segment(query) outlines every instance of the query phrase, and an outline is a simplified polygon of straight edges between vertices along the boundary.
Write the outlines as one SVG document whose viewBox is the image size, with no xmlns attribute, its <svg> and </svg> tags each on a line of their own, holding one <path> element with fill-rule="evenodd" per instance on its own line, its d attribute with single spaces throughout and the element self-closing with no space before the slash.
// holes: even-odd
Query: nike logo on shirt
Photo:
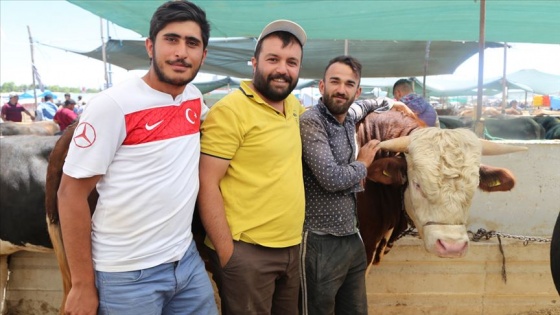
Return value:
<svg viewBox="0 0 560 315">
<path fill-rule="evenodd" d="M 145 129 L 149 131 L 153 130 L 154 129 L 158 126 L 164 121 L 162 120 L 154 124 L 150 125 L 147 122 L 145 125 Z"/>
</svg>

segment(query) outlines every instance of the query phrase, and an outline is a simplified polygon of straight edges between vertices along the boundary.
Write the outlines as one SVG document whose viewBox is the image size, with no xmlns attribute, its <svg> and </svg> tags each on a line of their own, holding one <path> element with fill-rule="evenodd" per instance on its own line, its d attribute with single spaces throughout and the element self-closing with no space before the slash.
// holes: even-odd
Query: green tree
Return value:
<svg viewBox="0 0 560 315">
<path fill-rule="evenodd" d="M 14 82 L 7 82 L 3 84 L 2 84 L 1 88 L 1 92 L 4 93 L 8 92 L 15 91 L 16 86 Z"/>
</svg>

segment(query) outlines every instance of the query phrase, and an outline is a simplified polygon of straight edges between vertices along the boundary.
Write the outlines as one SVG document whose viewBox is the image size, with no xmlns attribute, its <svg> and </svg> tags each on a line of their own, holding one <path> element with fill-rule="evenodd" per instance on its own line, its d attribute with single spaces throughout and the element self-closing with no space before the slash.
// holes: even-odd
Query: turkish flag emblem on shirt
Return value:
<svg viewBox="0 0 560 315">
<path fill-rule="evenodd" d="M 179 105 L 171 105 L 148 109 L 132 113 L 125 115 L 126 130 L 127 134 L 123 144 L 126 145 L 133 145 L 174 138 L 199 133 L 200 127 L 201 99 L 194 99 L 183 102 Z"/>
</svg>

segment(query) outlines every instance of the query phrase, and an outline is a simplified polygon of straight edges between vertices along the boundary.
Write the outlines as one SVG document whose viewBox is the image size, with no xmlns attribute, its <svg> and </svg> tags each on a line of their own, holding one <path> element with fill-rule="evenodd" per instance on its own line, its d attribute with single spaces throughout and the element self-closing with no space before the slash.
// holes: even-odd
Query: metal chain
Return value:
<svg viewBox="0 0 560 315">
<path fill-rule="evenodd" d="M 500 232 L 492 231 L 487 231 L 481 227 L 476 233 L 470 231 L 466 232 L 471 236 L 471 241 L 477 242 L 484 238 L 486 241 L 493 237 L 498 237 L 515 239 L 523 241 L 523 245 L 526 246 L 532 242 L 537 242 L 546 243 L 551 242 L 551 238 L 547 238 L 530 236 L 526 236 L 510 234 Z M 413 226 L 411 226 L 401 233 L 397 238 L 397 240 L 405 236 L 409 235 L 417 237 L 419 234 Z"/>
<path fill-rule="evenodd" d="M 473 231 L 468 231 L 468 234 L 471 235 L 471 240 L 477 242 L 484 238 L 487 240 L 495 236 L 499 237 L 515 239 L 523 241 L 523 245 L 526 246 L 531 242 L 551 242 L 551 238 L 550 238 L 516 235 L 499 232 L 493 231 L 487 231 L 481 227 L 476 233 L 471 232 Z"/>
<path fill-rule="evenodd" d="M 409 228 L 404 231 L 397 237 L 395 241 L 398 240 L 403 237 L 409 235 L 417 237 L 419 236 L 419 234 L 416 230 L 414 226 L 410 226 Z"/>
</svg>

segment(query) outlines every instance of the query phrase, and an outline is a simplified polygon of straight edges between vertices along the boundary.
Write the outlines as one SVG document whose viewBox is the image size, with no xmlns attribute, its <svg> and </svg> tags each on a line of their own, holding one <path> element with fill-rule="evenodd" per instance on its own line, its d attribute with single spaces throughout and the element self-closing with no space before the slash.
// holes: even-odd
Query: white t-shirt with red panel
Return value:
<svg viewBox="0 0 560 315">
<path fill-rule="evenodd" d="M 65 174 L 75 178 L 85 178 L 103 174 L 97 185 L 99 199 L 92 220 L 92 251 L 94 267 L 98 271 L 117 272 L 144 269 L 168 262 L 180 260 L 192 241 L 191 225 L 195 203 L 199 187 L 198 168 L 200 149 L 200 124 L 208 109 L 202 99 L 201 93 L 193 84 L 188 84 L 183 93 L 173 99 L 171 95 L 152 89 L 141 78 L 133 78 L 99 94 L 88 103 L 75 130 L 63 170 Z"/>
</svg>

